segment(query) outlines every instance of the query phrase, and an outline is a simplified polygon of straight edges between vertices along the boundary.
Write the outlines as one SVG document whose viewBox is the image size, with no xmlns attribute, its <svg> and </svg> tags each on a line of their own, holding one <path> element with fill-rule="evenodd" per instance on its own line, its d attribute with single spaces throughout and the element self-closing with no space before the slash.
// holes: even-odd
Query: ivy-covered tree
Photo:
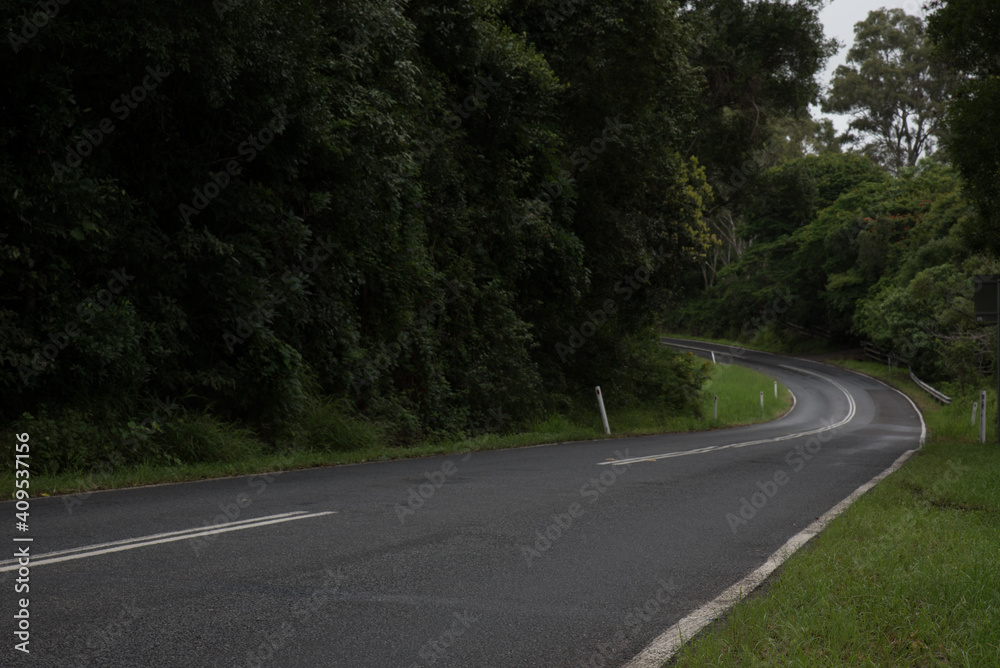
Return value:
<svg viewBox="0 0 1000 668">
<path fill-rule="evenodd" d="M 404 443 L 426 434 L 509 428 L 593 385 L 600 371 L 631 397 L 687 406 L 698 381 L 687 364 L 672 361 L 677 382 L 650 386 L 651 349 L 630 339 L 652 336 L 642 328 L 713 242 L 702 220 L 710 199 L 703 167 L 688 150 L 699 110 L 699 74 L 689 60 L 693 37 L 678 5 L 667 0 L 589 3 L 316 2 L 312 0 L 148 4 L 94 0 L 36 25 L 12 3 L 0 3 L 0 19 L 15 47 L 0 54 L 0 194 L 0 356 L 0 427 L 29 414 L 64 414 L 66 423 L 128 425 L 167 397 L 181 397 L 184 410 L 250 426 L 277 447 L 295 442 L 303 416 L 323 401 L 379 421 Z"/>
</svg>

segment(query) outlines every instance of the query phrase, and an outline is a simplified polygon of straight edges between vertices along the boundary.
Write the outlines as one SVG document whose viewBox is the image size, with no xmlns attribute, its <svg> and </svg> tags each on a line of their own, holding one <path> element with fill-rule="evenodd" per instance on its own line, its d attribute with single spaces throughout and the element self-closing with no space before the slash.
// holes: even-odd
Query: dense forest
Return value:
<svg viewBox="0 0 1000 668">
<path fill-rule="evenodd" d="M 23 2 L 0 0 L 7 45 L 0 54 L 0 374 L 0 429 L 30 430 L 52 446 L 35 461 L 45 471 L 94 466 L 98 461 L 178 463 L 203 456 L 191 441 L 225 425 L 250 430 L 274 448 L 335 447 L 333 432 L 301 425 L 378 421 L 401 444 L 448 435 L 509 430 L 592 397 L 593 385 L 608 387 L 620 401 L 691 409 L 703 378 L 698 364 L 660 349 L 655 327 L 665 324 L 708 333 L 759 333 L 786 322 L 893 347 L 937 374 L 972 376 L 990 365 L 987 337 L 968 318 L 972 275 L 996 271 L 998 187 L 996 12 L 989 3 L 936 2 L 928 31 L 919 20 L 883 26 L 922 40 L 902 74 L 941 85 L 912 93 L 913 116 L 928 119 L 910 143 L 886 142 L 895 110 L 875 109 L 843 136 L 809 116 L 809 104 L 850 112 L 865 100 L 864 65 L 825 98 L 817 75 L 836 48 L 818 22 L 821 0 L 594 0 L 365 1 Z"/>
</svg>

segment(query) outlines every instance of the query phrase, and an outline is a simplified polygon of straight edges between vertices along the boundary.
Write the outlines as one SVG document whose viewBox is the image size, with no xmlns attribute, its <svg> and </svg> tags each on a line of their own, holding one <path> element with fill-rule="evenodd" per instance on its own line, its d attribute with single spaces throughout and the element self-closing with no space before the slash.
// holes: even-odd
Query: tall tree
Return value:
<svg viewBox="0 0 1000 668">
<path fill-rule="evenodd" d="M 839 66 L 834 75 L 831 90 L 823 105 L 824 111 L 853 114 L 846 139 L 855 144 L 870 157 L 894 173 L 915 165 L 921 157 L 933 153 L 942 129 L 941 116 L 951 83 L 946 68 L 932 58 L 932 47 L 921 18 L 909 15 L 900 9 L 879 9 L 869 13 L 868 17 L 855 25 L 855 42 L 848 54 L 847 65 Z"/>
<path fill-rule="evenodd" d="M 836 41 L 825 39 L 817 11 L 821 3 L 814 0 L 791 3 L 780 0 L 749 2 L 745 0 L 709 0 L 685 3 L 684 19 L 697 36 L 688 56 L 703 77 L 697 104 L 697 123 L 691 134 L 690 149 L 706 167 L 712 185 L 731 184 L 734 169 L 740 171 L 747 160 L 757 158 L 757 172 L 774 165 L 768 159 L 761 165 L 759 153 L 773 136 L 775 120 L 788 116 L 800 117 L 802 110 L 818 100 L 821 88 L 815 77 L 835 50 Z M 727 204 L 729 197 L 722 196 L 718 204 Z"/>
<path fill-rule="evenodd" d="M 836 42 L 826 39 L 817 13 L 822 3 L 816 0 L 791 3 L 783 0 L 706 0 L 684 3 L 683 18 L 695 37 L 689 48 L 688 57 L 701 76 L 700 94 L 695 101 L 696 119 L 689 132 L 687 150 L 697 156 L 715 193 L 714 204 L 707 221 L 719 244 L 702 260 L 702 277 L 706 288 L 714 283 L 719 270 L 742 255 L 751 246 L 751 238 L 742 235 L 743 207 L 755 177 L 778 164 L 785 150 L 775 138 L 783 119 L 791 118 L 804 123 L 808 115 L 801 112 L 818 99 L 821 88 L 815 77 L 835 48 Z"/>
<path fill-rule="evenodd" d="M 615 312 L 584 349 L 559 358 L 566 374 L 590 381 L 620 352 L 620 334 L 648 322 L 674 287 L 681 272 L 691 269 L 708 248 L 709 234 L 702 221 L 703 205 L 708 195 L 702 171 L 685 150 L 699 79 L 685 57 L 690 38 L 674 3 L 667 0 L 604 0 L 580 3 L 519 1 L 510 3 L 504 14 L 516 34 L 524 34 L 539 49 L 565 87 L 554 126 L 565 141 L 565 150 L 544 190 L 526 208 L 528 222 L 565 217 L 583 245 L 589 284 L 569 310 L 538 300 L 532 320 L 545 352 L 565 345 L 581 322 L 581 314 L 596 313 L 611 301 Z M 565 270 L 550 273 L 541 292 L 564 282 Z M 632 289 L 620 281 L 637 272 L 647 278 Z"/>
<path fill-rule="evenodd" d="M 935 12 L 929 16 L 929 34 L 939 48 L 938 52 L 945 62 L 958 71 L 960 83 L 944 119 L 948 129 L 947 149 L 952 159 L 967 182 L 967 188 L 983 219 L 968 233 L 972 244 L 996 255 L 1000 253 L 1000 181 L 996 178 L 1000 170 L 1000 75 L 1000 42 L 995 38 L 1000 32 L 1000 8 L 991 0 L 937 0 L 929 5 Z"/>
</svg>

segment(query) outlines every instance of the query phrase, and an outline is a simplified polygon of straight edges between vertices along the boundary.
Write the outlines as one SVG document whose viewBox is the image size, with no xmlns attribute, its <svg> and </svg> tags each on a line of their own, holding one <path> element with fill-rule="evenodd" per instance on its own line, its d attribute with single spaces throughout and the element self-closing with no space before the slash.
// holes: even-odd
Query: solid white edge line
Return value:
<svg viewBox="0 0 1000 668">
<path fill-rule="evenodd" d="M 922 446 L 926 443 L 927 429 L 926 424 L 922 412 L 913 400 L 907 394 L 876 377 L 863 372 L 853 370 L 821 362 L 821 364 L 826 364 L 835 368 L 843 370 L 860 375 L 875 381 L 889 389 L 901 395 L 911 404 L 919 418 L 921 423 L 921 430 L 920 445 Z"/>
<path fill-rule="evenodd" d="M 155 534 L 84 546 L 40 554 L 35 557 L 39 560 L 79 552 L 83 552 L 108 547 L 146 541 L 171 536 L 175 536 L 218 528 L 249 524 L 261 521 L 305 514 L 307 511 L 292 511 L 292 512 L 237 521 L 202 526 L 189 529 Z M 0 567 L 17 562 L 17 559 L 8 559 L 0 561 Z"/>
<path fill-rule="evenodd" d="M 683 618 L 656 638 L 641 652 L 622 668 L 658 668 L 673 657 L 686 640 L 690 639 L 744 598 L 770 576 L 780 565 L 818 533 L 831 521 L 882 480 L 898 470 L 914 454 L 918 452 L 919 448 L 904 452 L 892 465 L 853 492 L 802 531 L 791 538 L 778 550 L 769 557 L 765 563 L 711 601 Z M 834 367 L 873 379 L 903 396 L 913 407 L 921 422 L 920 448 L 925 445 L 927 429 L 923 414 L 913 400 L 903 392 L 872 376 L 840 367 Z"/>
<path fill-rule="evenodd" d="M 770 556 L 764 564 L 723 592 L 713 600 L 686 616 L 655 639 L 639 654 L 623 668 L 658 668 L 675 654 L 685 641 L 690 639 L 753 591 L 793 554 L 812 538 L 825 528 L 827 524 L 843 512 L 859 498 L 887 476 L 897 471 L 918 450 L 909 450 L 902 455 L 888 468 L 860 487 L 803 530 L 791 538 L 780 548 Z"/>
<path fill-rule="evenodd" d="M 27 566 L 34 567 L 80 559 L 155 545 L 200 537 L 253 528 L 274 524 L 322 516 L 336 513 L 338 511 L 326 511 L 314 513 L 298 515 L 238 526 L 225 526 L 218 529 L 197 533 L 175 536 L 135 543 L 53 558 L 32 558 Z M 19 564 L 0 568 L 0 573 L 18 570 Z"/>
</svg>

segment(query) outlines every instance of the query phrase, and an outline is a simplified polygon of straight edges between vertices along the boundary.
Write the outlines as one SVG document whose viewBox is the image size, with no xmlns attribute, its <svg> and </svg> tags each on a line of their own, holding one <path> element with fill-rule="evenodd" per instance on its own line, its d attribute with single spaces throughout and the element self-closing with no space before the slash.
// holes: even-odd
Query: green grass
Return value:
<svg viewBox="0 0 1000 668">
<path fill-rule="evenodd" d="M 774 380 L 741 365 L 715 365 L 711 379 L 703 385 L 700 411 L 704 418 L 684 417 L 673 418 L 664 431 L 693 431 L 750 424 L 773 420 L 785 414 L 791 408 L 791 395 L 782 383 L 778 383 L 778 398 L 774 392 Z M 712 420 L 714 395 L 719 397 L 719 420 Z M 760 406 L 760 391 L 764 397 L 764 411 Z"/>
<path fill-rule="evenodd" d="M 212 453 L 213 460 L 194 463 L 161 462 L 134 466 L 109 467 L 102 473 L 71 471 L 31 478 L 32 496 L 81 492 L 325 466 L 529 446 L 541 444 L 606 438 L 595 402 L 590 411 L 572 416 L 553 415 L 522 432 L 510 434 L 484 434 L 460 440 L 438 440 L 405 447 L 389 447 L 379 425 L 347 416 L 343 408 L 334 403 L 319 403 L 312 407 L 297 425 L 293 447 L 281 454 L 268 454 L 249 432 L 230 427 L 205 416 L 183 417 L 167 427 L 171 452 L 185 450 Z M 716 365 L 704 387 L 700 408 L 702 417 L 675 414 L 649 407 L 618 407 L 613 396 L 604 396 L 613 437 L 713 429 L 772 420 L 787 412 L 792 402 L 788 390 L 779 384 L 779 397 L 775 400 L 772 379 L 740 366 Z M 0 498 L 10 498 L 14 488 L 10 472 L 0 475 Z M 712 420 L 712 401 L 715 394 L 719 396 L 719 420 Z M 765 405 L 761 412 L 758 392 L 764 391 Z M 32 449 L 43 445 L 32 435 Z"/>
<path fill-rule="evenodd" d="M 861 498 L 804 549 L 792 556 L 772 579 L 766 593 L 743 600 L 718 623 L 683 647 L 669 666 L 1000 666 L 1000 569 L 996 565 L 1000 549 L 1000 447 L 994 442 L 980 444 L 970 424 L 972 396 L 958 396 L 950 407 L 939 407 L 902 372 L 889 374 L 880 364 L 844 361 L 844 366 L 884 379 L 911 395 L 924 412 L 930 434 L 926 445 L 904 467 Z"/>
</svg>

